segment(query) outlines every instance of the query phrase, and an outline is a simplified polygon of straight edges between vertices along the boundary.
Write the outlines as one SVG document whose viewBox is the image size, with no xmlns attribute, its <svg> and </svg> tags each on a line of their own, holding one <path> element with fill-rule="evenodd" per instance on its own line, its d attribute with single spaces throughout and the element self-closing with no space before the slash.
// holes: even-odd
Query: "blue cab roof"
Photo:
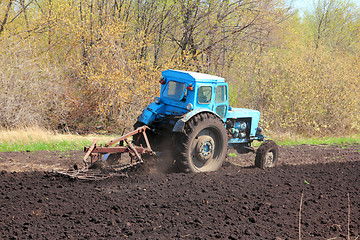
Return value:
<svg viewBox="0 0 360 240">
<path fill-rule="evenodd" d="M 193 72 L 189 71 L 176 70 L 168 69 L 170 70 L 163 71 L 162 74 L 165 79 L 169 78 L 169 80 L 179 78 L 177 79 L 182 79 L 190 81 L 201 82 L 225 82 L 225 79 L 221 77 L 216 76 L 202 73 Z"/>
</svg>

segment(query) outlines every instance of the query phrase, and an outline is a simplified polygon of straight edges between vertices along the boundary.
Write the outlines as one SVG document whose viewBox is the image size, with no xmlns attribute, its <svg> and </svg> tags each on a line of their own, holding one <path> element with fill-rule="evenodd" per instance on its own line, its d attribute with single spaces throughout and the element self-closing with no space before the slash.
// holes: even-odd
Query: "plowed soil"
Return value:
<svg viewBox="0 0 360 240">
<path fill-rule="evenodd" d="M 0 239 L 278 239 L 322 239 L 360 239 L 360 145 L 355 145 L 342 147 L 321 145 L 317 146 L 302 145 L 291 147 L 280 147 L 280 159 L 277 167 L 264 170 L 253 168 L 254 154 L 238 155 L 231 154 L 222 168 L 216 172 L 196 174 L 173 173 L 165 174 L 156 169 L 158 159 L 150 161 L 134 172 L 128 173 L 128 177 L 114 177 L 106 180 L 94 182 L 75 180 L 52 173 L 51 169 L 69 168 L 74 163 L 81 163 L 82 152 L 42 152 L 0 153 L 0 234 Z"/>
</svg>

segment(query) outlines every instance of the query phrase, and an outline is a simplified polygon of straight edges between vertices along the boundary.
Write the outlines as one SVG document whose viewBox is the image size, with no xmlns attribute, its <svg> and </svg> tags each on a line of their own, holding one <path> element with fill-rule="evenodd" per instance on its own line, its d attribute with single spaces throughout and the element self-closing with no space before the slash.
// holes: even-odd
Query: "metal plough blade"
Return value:
<svg viewBox="0 0 360 240">
<path fill-rule="evenodd" d="M 103 171 L 100 169 L 83 169 L 79 170 L 72 169 L 65 171 L 58 171 L 54 172 L 56 173 L 67 176 L 73 179 L 88 180 L 102 180 L 107 179 L 111 177 L 117 176 L 118 177 L 125 177 L 129 176 L 125 173 L 121 172 L 107 172 Z"/>
</svg>

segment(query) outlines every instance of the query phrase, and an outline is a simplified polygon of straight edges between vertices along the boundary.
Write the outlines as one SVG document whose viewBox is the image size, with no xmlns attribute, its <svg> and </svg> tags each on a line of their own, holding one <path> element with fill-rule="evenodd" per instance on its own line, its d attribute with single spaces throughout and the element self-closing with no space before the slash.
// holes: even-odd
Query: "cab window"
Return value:
<svg viewBox="0 0 360 240">
<path fill-rule="evenodd" d="M 169 81 L 165 88 L 163 96 L 169 99 L 176 100 L 181 100 L 183 93 L 185 89 L 185 84 L 183 83 L 173 81 Z"/>
<path fill-rule="evenodd" d="M 212 95 L 212 87 L 208 86 L 203 86 L 199 88 L 198 93 L 198 103 L 201 104 L 206 104 L 210 103 Z"/>
<path fill-rule="evenodd" d="M 215 103 L 223 103 L 227 101 L 227 90 L 226 85 L 221 85 L 223 86 L 218 86 L 216 89 Z"/>
</svg>

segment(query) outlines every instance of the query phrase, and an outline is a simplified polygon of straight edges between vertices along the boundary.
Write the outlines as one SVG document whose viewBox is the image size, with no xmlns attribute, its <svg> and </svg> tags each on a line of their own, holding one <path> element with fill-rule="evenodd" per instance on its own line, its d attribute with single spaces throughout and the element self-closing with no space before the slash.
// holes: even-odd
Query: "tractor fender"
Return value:
<svg viewBox="0 0 360 240">
<path fill-rule="evenodd" d="M 196 115 L 200 114 L 205 112 L 210 113 L 216 116 L 224 122 L 218 114 L 208 109 L 204 108 L 200 108 L 195 110 L 194 110 L 187 113 L 183 115 L 181 119 L 178 120 L 175 124 L 172 130 L 174 132 L 182 132 L 187 121 L 188 121 Z"/>
</svg>

